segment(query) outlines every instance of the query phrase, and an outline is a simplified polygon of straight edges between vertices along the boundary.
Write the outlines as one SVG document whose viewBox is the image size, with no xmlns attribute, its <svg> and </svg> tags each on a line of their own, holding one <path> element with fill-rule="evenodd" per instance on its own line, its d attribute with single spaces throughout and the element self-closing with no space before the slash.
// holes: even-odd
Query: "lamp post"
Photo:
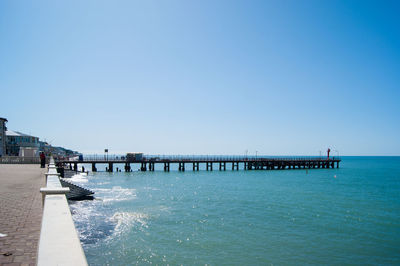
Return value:
<svg viewBox="0 0 400 266">
<path fill-rule="evenodd" d="M 108 149 L 106 149 L 104 150 L 105 154 L 105 158 L 107 162 L 108 160 Z"/>
</svg>

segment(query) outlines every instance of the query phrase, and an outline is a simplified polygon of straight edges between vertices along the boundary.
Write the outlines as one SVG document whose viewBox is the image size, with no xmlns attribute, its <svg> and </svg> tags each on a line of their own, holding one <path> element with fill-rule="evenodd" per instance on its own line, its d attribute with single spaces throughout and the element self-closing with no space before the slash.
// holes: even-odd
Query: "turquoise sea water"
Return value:
<svg viewBox="0 0 400 266">
<path fill-rule="evenodd" d="M 77 202 L 70 205 L 75 223 L 89 264 L 94 265 L 170 264 L 199 265 L 305 265 L 381 264 L 400 265 L 400 157 L 343 157 L 339 169 L 288 170 L 262 171 L 203 171 L 169 172 L 157 171 L 153 172 L 111 173 L 100 172 L 84 177 L 72 178 L 78 183 L 95 191 L 97 200 Z"/>
</svg>

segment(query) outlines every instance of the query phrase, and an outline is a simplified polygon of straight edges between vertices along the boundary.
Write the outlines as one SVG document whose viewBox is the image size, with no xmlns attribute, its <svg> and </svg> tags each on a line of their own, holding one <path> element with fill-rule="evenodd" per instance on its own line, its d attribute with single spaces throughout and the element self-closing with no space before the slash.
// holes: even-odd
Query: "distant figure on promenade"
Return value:
<svg viewBox="0 0 400 266">
<path fill-rule="evenodd" d="M 40 154 L 41 168 L 45 168 L 45 162 L 46 160 L 44 152 L 41 152 Z"/>
</svg>

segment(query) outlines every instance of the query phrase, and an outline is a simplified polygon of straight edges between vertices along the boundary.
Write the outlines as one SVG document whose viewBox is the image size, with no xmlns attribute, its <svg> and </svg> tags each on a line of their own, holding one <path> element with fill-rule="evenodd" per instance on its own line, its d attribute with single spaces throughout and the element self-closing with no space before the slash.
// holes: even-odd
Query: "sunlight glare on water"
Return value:
<svg viewBox="0 0 400 266">
<path fill-rule="evenodd" d="M 242 265 L 275 264 L 400 264 L 400 182 L 400 157 L 344 157 L 340 169 L 289 170 L 267 171 L 190 171 L 113 173 L 97 172 L 73 180 L 95 191 L 96 200 L 70 203 L 71 209 L 89 264 L 94 265 L 110 264 L 117 265 L 140 264 L 181 264 Z"/>
</svg>

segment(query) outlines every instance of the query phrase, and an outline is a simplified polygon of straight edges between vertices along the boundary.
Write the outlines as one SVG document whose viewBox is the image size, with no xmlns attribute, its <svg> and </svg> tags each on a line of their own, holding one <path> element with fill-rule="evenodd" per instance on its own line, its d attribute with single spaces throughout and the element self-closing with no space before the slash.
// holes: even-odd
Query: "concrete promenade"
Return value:
<svg viewBox="0 0 400 266">
<path fill-rule="evenodd" d="M 41 169 L 39 164 L 32 165 L 14 164 L 0 164 L 0 234 L 7 234 L 7 237 L 0 237 L 0 265 L 35 265 L 37 256 L 38 242 L 40 234 L 42 215 L 42 197 L 39 191 L 45 184 L 45 179 L 44 174 L 47 169 Z"/>
</svg>

